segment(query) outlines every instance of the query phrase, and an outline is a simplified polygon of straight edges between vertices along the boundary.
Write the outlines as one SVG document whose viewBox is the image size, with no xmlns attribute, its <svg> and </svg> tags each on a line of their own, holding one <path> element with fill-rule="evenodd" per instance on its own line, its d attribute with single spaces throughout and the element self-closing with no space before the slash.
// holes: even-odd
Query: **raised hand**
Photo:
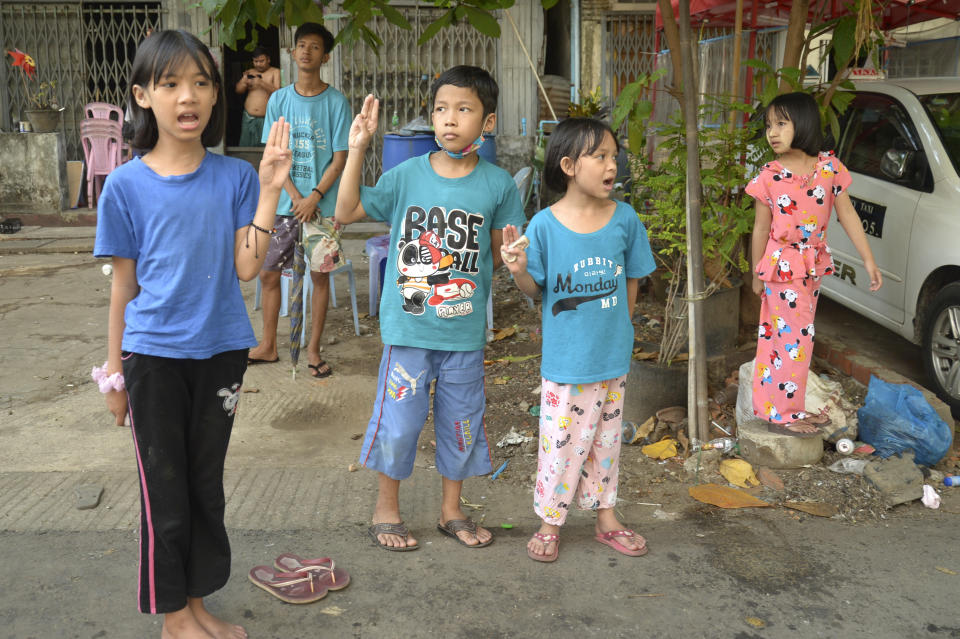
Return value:
<svg viewBox="0 0 960 639">
<path fill-rule="evenodd" d="M 526 271 L 527 262 L 525 249 L 521 247 L 515 248 L 510 248 L 512 244 L 518 240 L 520 236 L 519 230 L 513 225 L 506 225 L 503 230 L 503 242 L 500 249 L 503 260 L 509 271 L 513 274 L 521 273 Z"/>
<path fill-rule="evenodd" d="M 365 151 L 378 126 L 379 102 L 372 94 L 368 94 L 365 98 L 361 111 L 354 119 L 351 125 L 348 136 L 348 148 Z"/>
<path fill-rule="evenodd" d="M 292 153 L 289 147 L 290 124 L 281 116 L 276 122 L 272 123 L 270 131 L 260 164 L 259 177 L 261 188 L 270 188 L 281 189 L 287 179 L 292 163 Z"/>
</svg>

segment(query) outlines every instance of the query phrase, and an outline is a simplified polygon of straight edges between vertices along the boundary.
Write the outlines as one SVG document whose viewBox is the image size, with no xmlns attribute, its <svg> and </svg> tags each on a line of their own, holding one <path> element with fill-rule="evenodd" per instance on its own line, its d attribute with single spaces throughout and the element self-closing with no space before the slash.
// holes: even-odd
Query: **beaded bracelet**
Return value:
<svg viewBox="0 0 960 639">
<path fill-rule="evenodd" d="M 122 391 L 126 388 L 122 372 L 118 372 L 108 375 L 107 372 L 107 362 L 101 367 L 93 367 L 91 373 L 91 377 L 98 385 L 101 393 L 106 393 L 112 391 Z"/>
<path fill-rule="evenodd" d="M 271 234 L 271 231 L 262 227 L 259 226 L 252 222 L 251 221 L 250 226 L 256 230 L 269 235 Z"/>
</svg>

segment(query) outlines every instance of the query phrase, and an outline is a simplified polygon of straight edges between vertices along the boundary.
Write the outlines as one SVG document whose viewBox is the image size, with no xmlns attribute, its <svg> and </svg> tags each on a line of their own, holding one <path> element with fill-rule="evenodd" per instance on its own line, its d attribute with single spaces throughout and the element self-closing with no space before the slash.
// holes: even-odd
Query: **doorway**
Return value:
<svg viewBox="0 0 960 639">
<path fill-rule="evenodd" d="M 237 41 L 237 49 L 233 49 L 223 46 L 223 71 L 227 104 L 225 142 L 226 147 L 235 147 L 240 137 L 240 129 L 245 96 L 237 93 L 234 88 L 245 70 L 252 66 L 252 52 L 245 48 L 251 41 L 249 38 Z M 269 55 L 271 66 L 279 67 L 280 56 L 279 35 L 279 29 L 275 26 L 264 28 L 257 26 L 256 30 L 258 35 L 257 45 L 265 49 Z"/>
</svg>

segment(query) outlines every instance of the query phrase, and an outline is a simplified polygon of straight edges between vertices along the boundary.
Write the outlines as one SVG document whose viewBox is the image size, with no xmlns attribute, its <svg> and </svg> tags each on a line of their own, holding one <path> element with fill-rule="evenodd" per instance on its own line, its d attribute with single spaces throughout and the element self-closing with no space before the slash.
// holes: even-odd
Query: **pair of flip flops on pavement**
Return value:
<svg viewBox="0 0 960 639">
<path fill-rule="evenodd" d="M 372 525 L 368 529 L 368 534 L 376 545 L 390 551 L 401 552 L 417 550 L 420 546 L 391 546 L 384 544 L 378 539 L 378 535 L 385 534 L 396 535 L 406 540 L 409 536 L 409 530 L 404 523 L 381 523 Z M 477 533 L 477 524 L 470 518 L 459 520 L 451 520 L 437 524 L 437 529 L 444 534 L 451 537 L 459 543 L 470 548 L 479 548 L 489 546 L 493 541 L 493 537 L 485 542 L 470 545 L 458 536 L 457 532 L 466 532 L 475 537 Z"/>
<path fill-rule="evenodd" d="M 305 604 L 317 601 L 325 597 L 329 591 L 345 589 L 350 583 L 350 576 L 345 570 L 336 567 L 334 560 L 328 557 L 316 559 L 304 559 L 294 554 L 284 553 L 277 557 L 273 567 L 265 566 L 256 566 L 249 572 L 249 579 L 254 584 L 282 601 L 293 604 Z"/>
<path fill-rule="evenodd" d="M 607 545 L 622 554 L 629 556 L 642 556 L 648 552 L 645 539 L 630 529 L 625 529 L 596 534 L 594 539 L 600 543 Z M 530 558 L 536 561 L 547 563 L 557 561 L 559 550 L 559 535 L 553 534 L 546 534 L 538 532 L 532 536 L 544 544 L 555 543 L 552 553 L 540 555 L 534 552 L 528 547 L 526 552 Z M 618 538 L 636 539 L 640 547 L 634 550 L 621 543 Z"/>
</svg>

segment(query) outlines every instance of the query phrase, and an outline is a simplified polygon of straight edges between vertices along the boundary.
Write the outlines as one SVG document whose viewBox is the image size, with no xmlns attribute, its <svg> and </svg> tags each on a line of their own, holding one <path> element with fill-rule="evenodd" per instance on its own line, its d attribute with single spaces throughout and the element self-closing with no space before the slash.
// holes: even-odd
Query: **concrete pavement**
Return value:
<svg viewBox="0 0 960 639">
<path fill-rule="evenodd" d="M 960 492 L 945 491 L 943 509 L 931 512 L 915 504 L 895 509 L 882 522 L 858 524 L 793 515 L 782 509 L 726 511 L 696 503 L 686 495 L 687 485 L 665 473 L 662 485 L 649 487 L 662 505 L 657 509 L 623 494 L 622 515 L 646 536 L 652 552 L 643 559 L 624 557 L 592 541 L 592 518 L 575 512 L 563 530 L 559 562 L 550 566 L 527 560 L 523 545 L 538 523 L 530 507 L 530 485 L 478 478 L 466 482 L 464 493 L 498 537 L 492 547 L 468 550 L 436 532 L 439 485 L 425 431 L 415 473 L 402 489 L 403 514 L 423 546 L 414 553 L 388 553 L 372 547 L 365 532 L 375 492 L 375 476 L 368 471 L 350 472 L 369 413 L 379 350 L 375 320 L 360 320 L 371 336 L 354 337 L 348 306 L 342 304 L 328 315 L 326 335 L 337 340 L 324 348 L 337 372 L 322 382 L 306 376 L 303 360 L 296 380 L 291 379 L 288 355 L 281 349 L 281 364 L 249 368 L 243 395 L 226 465 L 227 520 L 235 556 L 228 586 L 208 600 L 212 612 L 245 625 L 252 637 L 644 637 L 931 637 L 960 637 L 955 605 L 959 567 L 956 548 Z M 113 426 L 88 371 L 104 359 L 109 282 L 88 252 L 93 229 L 25 229 L 23 237 L 0 236 L 0 355 L 0 566 L 0 636 L 22 639 L 34 637 L 158 637 L 159 620 L 135 612 L 138 492 L 129 431 Z M 284 604 L 249 584 L 245 575 L 256 564 L 269 564 L 281 552 L 334 557 L 354 578 L 349 587 L 307 607 Z M 366 309 L 366 268 L 359 236 L 346 241 L 357 274 L 360 310 Z M 98 509 L 76 510 L 74 487 L 93 482 L 105 487 Z M 253 283 L 243 288 L 252 303 Z M 250 313 L 259 333 L 259 313 Z"/>
</svg>

